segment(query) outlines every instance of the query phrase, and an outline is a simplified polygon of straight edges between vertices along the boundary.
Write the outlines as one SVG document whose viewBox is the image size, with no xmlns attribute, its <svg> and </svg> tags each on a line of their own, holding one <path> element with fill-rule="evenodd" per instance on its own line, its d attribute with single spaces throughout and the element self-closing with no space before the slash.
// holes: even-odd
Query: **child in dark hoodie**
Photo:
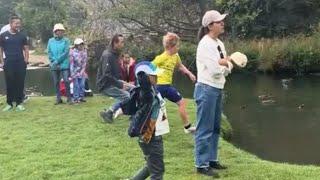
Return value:
<svg viewBox="0 0 320 180">
<path fill-rule="evenodd" d="M 157 75 L 159 72 L 154 65 L 149 62 L 144 61 L 137 64 L 135 72 L 136 78 L 137 78 L 138 86 L 131 91 L 130 99 L 126 102 L 122 103 L 122 107 L 124 114 L 131 115 L 130 120 L 131 118 L 130 126 L 128 130 L 129 136 L 134 137 L 139 137 L 139 145 L 145 157 L 146 165 L 141 169 L 138 172 L 132 179 L 137 180 L 145 179 L 150 176 L 150 179 L 154 180 L 163 179 L 164 169 L 163 152 L 163 143 L 161 135 L 156 136 L 156 123 L 159 118 L 163 118 L 164 114 L 162 110 L 162 102 L 163 100 L 160 95 L 156 91 L 154 86 L 157 80 Z"/>
</svg>

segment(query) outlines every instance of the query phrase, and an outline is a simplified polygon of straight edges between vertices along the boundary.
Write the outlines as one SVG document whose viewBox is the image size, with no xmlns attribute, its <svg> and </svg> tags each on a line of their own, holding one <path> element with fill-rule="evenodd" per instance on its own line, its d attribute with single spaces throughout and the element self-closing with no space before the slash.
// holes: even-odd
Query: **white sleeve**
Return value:
<svg viewBox="0 0 320 180">
<path fill-rule="evenodd" d="M 233 67 L 231 63 L 229 64 L 228 62 L 229 67 L 222 66 L 217 62 L 221 59 L 219 54 L 215 51 L 216 46 L 206 43 L 199 43 L 199 45 L 197 51 L 197 61 L 204 66 L 204 67 L 209 73 L 211 77 L 217 77 L 222 76 L 220 75 L 227 76 L 231 71 L 232 67 Z"/>
</svg>

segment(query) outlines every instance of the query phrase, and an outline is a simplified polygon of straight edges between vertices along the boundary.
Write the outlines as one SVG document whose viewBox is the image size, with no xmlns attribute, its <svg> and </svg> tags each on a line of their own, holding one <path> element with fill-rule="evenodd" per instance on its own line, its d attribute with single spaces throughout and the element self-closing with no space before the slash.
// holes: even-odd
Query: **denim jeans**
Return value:
<svg viewBox="0 0 320 180">
<path fill-rule="evenodd" d="M 51 72 L 53 80 L 56 93 L 56 96 L 57 100 L 61 100 L 61 97 L 59 84 L 62 76 L 66 89 L 66 93 L 68 100 L 71 100 L 70 89 L 70 82 L 68 78 L 69 78 L 69 71 L 68 69 L 66 70 L 51 70 Z"/>
<path fill-rule="evenodd" d="M 130 98 L 130 93 L 128 91 L 115 87 L 111 87 L 104 89 L 102 92 L 103 94 L 116 99 L 116 103 L 113 104 L 111 108 L 113 112 L 117 111 L 120 107 L 120 104 L 121 102 Z"/>
<path fill-rule="evenodd" d="M 84 98 L 85 88 L 85 78 L 79 77 L 81 78 L 74 78 L 73 81 L 73 100 L 76 101 L 77 101 Z"/>
<path fill-rule="evenodd" d="M 161 180 L 163 179 L 163 175 L 165 170 L 163 158 L 164 158 L 163 142 L 161 136 L 153 136 L 149 143 L 147 144 L 145 143 L 141 140 L 139 140 L 139 145 L 145 157 L 146 163 L 146 165 L 138 171 L 138 173 L 131 179 L 134 180 L 143 180 L 148 179 L 149 175 L 151 180 Z"/>
<path fill-rule="evenodd" d="M 219 135 L 220 133 L 220 126 L 222 107 L 222 90 L 213 87 L 202 83 L 197 83 L 195 87 L 194 96 L 195 101 L 197 105 L 197 118 L 196 122 L 195 145 L 195 166 L 199 168 L 208 167 L 210 161 L 218 161 L 217 156 Z"/>
</svg>

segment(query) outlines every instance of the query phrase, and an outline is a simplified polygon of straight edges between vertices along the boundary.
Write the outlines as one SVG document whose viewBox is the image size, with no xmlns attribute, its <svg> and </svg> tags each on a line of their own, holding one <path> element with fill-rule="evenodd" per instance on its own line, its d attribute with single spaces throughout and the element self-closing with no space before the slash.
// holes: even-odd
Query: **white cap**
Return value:
<svg viewBox="0 0 320 180">
<path fill-rule="evenodd" d="M 76 38 L 74 41 L 74 45 L 79 45 L 85 42 L 80 38 Z"/>
<path fill-rule="evenodd" d="M 218 11 L 214 10 L 209 10 L 211 11 L 207 11 L 204 15 L 202 19 L 202 26 L 205 27 L 206 27 L 213 22 L 218 22 L 224 20 L 224 18 L 228 15 L 226 14 L 220 14 Z"/>
<path fill-rule="evenodd" d="M 55 24 L 54 27 L 53 32 L 58 31 L 56 30 L 61 30 L 65 31 L 65 29 L 63 25 L 64 24 L 59 23 L 57 24 Z"/>
<path fill-rule="evenodd" d="M 156 67 L 155 65 L 148 61 L 142 61 L 140 62 L 136 65 L 135 72 L 136 77 L 139 72 L 144 72 L 148 75 L 155 75 L 155 76 L 160 74 L 164 71 L 161 69 Z"/>
</svg>

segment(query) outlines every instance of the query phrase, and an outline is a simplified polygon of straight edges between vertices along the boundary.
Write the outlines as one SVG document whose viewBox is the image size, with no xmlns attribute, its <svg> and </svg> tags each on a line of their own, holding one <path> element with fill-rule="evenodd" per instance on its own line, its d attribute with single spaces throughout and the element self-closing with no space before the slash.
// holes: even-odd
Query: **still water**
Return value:
<svg viewBox="0 0 320 180">
<path fill-rule="evenodd" d="M 231 123 L 234 131 L 232 142 L 238 147 L 256 155 L 263 159 L 279 162 L 286 162 L 300 164 L 320 164 L 319 152 L 320 148 L 320 76 L 314 75 L 299 77 L 279 77 L 263 75 L 249 74 L 232 74 L 229 78 L 224 91 L 225 95 L 224 111 Z M 54 91 L 49 69 L 39 69 L 37 70 L 28 70 L 26 80 L 26 87 L 35 89 L 45 95 L 54 95 Z M 175 81 L 175 85 L 185 97 L 192 98 L 194 88 L 191 82 L 185 77 L 177 77 Z M 4 93 L 4 83 L 3 72 L 0 72 L 0 93 Z M 95 73 L 91 73 L 90 86 L 95 91 Z"/>
</svg>

